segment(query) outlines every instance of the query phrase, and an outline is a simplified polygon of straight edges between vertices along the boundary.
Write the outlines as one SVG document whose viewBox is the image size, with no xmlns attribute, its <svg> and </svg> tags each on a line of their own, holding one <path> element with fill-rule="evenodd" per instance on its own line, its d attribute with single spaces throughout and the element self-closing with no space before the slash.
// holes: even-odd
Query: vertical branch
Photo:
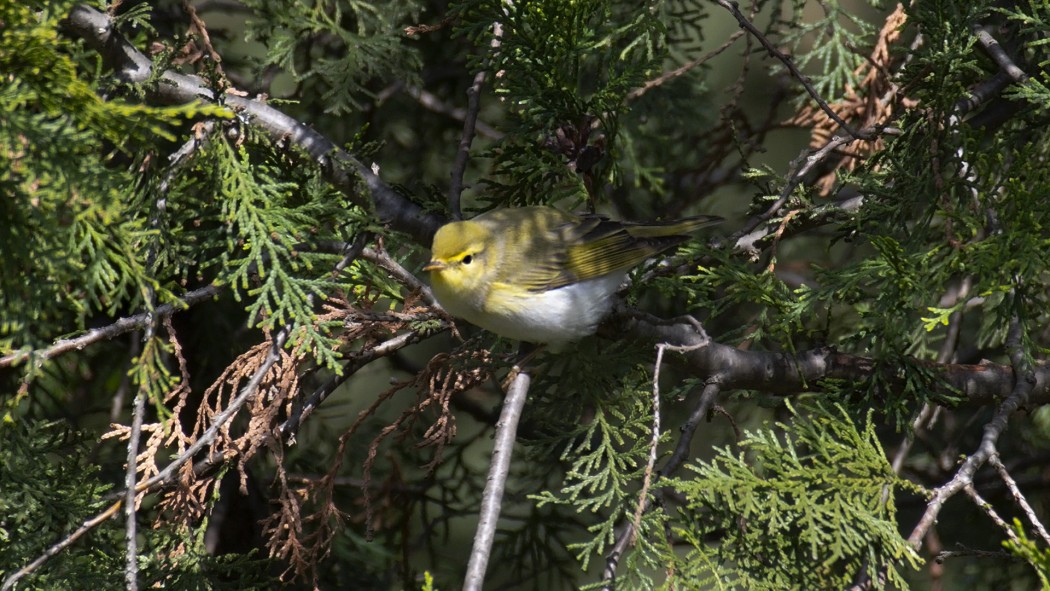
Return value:
<svg viewBox="0 0 1050 591">
<path fill-rule="evenodd" d="M 148 385 L 141 384 L 135 397 L 133 407 L 131 428 L 127 450 L 124 503 L 126 548 L 125 555 L 125 586 L 128 591 L 138 591 L 137 536 L 137 505 L 136 501 L 137 459 Z M 147 328 L 145 338 L 152 339 L 155 325 L 152 321 Z M 149 344 L 142 351 L 148 351 Z"/>
<path fill-rule="evenodd" d="M 125 586 L 128 591 L 138 591 L 137 534 L 137 462 L 146 401 L 150 388 L 150 381 L 145 380 L 140 383 L 133 403 L 132 418 L 127 451 L 124 502 L 126 551 L 125 552 Z M 169 166 L 157 188 L 149 225 L 154 233 L 149 245 L 146 257 L 146 269 L 153 274 L 162 236 L 163 218 L 166 212 L 166 196 L 170 183 L 182 161 L 198 146 L 198 139 L 194 136 L 169 157 Z M 153 341 L 159 319 L 154 313 L 156 295 L 153 286 L 148 286 L 145 291 L 145 303 L 147 318 L 143 339 L 144 345 L 138 362 L 148 366 L 160 361 L 153 353 Z"/>
<path fill-rule="evenodd" d="M 461 200 L 465 170 L 469 156 L 469 151 L 474 137 L 478 114 L 480 107 L 480 96 L 487 72 L 483 69 L 478 71 L 474 78 L 472 85 L 467 89 L 468 104 L 465 116 L 463 120 L 464 124 L 463 130 L 452 169 L 449 193 L 449 205 L 452 217 L 456 220 L 462 219 Z M 493 25 L 493 37 L 489 47 L 495 52 L 500 47 L 502 39 L 502 24 L 496 21 Z"/>
<path fill-rule="evenodd" d="M 646 470 L 643 490 L 634 520 L 623 524 L 616 533 L 614 544 L 606 556 L 606 564 L 603 574 L 603 591 L 614 591 L 616 574 L 621 557 L 630 545 L 634 543 L 639 527 L 641 516 L 649 507 L 646 491 L 653 466 L 655 462 L 656 445 L 659 435 L 659 420 L 658 379 L 664 351 L 668 349 L 680 352 L 698 349 L 707 345 L 710 340 L 703 328 L 694 318 L 689 321 L 701 336 L 699 344 L 687 346 L 675 346 L 665 343 L 658 345 L 654 373 L 654 417 L 654 441 L 650 456 L 650 463 Z M 721 390 L 722 375 L 717 374 L 709 378 L 695 409 L 686 423 L 681 428 L 682 434 L 674 452 L 659 473 L 663 475 L 669 475 L 675 472 L 687 456 L 691 441 L 701 421 L 707 414 Z"/>
<path fill-rule="evenodd" d="M 1015 501 L 1025 514 L 1031 524 L 1041 538 L 1048 544 L 1050 544 L 1050 534 L 1037 516 L 1033 508 L 1022 493 L 1014 480 L 998 455 L 994 455 L 989 458 L 989 463 L 994 467 L 1009 490 Z M 1009 535 L 1014 531 L 1010 528 L 1005 529 Z"/>
<path fill-rule="evenodd" d="M 483 495 L 479 521 L 462 591 L 482 591 L 488 561 L 490 557 L 514 444 L 518 424 L 526 399 L 531 380 L 529 374 L 522 368 L 515 366 L 514 371 L 518 372 L 509 387 L 497 427 L 491 465 Z"/>
<path fill-rule="evenodd" d="M 838 115 L 819 94 L 808 79 L 798 68 L 790 57 L 786 55 L 770 42 L 758 28 L 740 12 L 738 4 L 735 0 L 713 0 L 727 10 L 737 21 L 740 27 L 747 30 L 753 37 L 759 41 L 769 54 L 779 60 L 799 82 L 810 96 L 827 116 L 837 124 L 849 137 L 847 144 L 855 139 L 871 139 L 874 135 L 874 130 L 855 130 Z"/>
<path fill-rule="evenodd" d="M 653 413 L 652 434 L 649 457 L 644 474 L 643 482 L 633 520 L 629 546 L 633 545 L 640 530 L 641 519 L 648 501 L 648 495 L 655 464 L 658 454 L 658 446 L 661 433 L 660 428 L 660 403 L 659 380 L 664 351 L 668 345 L 660 343 L 657 347 L 657 355 L 654 368 L 652 392 Z"/>
</svg>

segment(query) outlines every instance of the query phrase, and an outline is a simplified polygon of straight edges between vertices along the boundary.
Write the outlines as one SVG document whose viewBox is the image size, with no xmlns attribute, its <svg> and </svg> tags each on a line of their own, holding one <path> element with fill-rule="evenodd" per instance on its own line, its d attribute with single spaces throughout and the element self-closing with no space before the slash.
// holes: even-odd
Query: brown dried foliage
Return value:
<svg viewBox="0 0 1050 591">
<path fill-rule="evenodd" d="M 289 478 L 281 445 L 271 446 L 276 466 L 275 483 L 277 487 L 276 509 L 262 524 L 269 554 L 286 562 L 288 567 L 284 574 L 316 581 L 317 565 L 330 554 L 332 541 L 350 515 L 335 504 L 335 491 L 351 439 L 370 417 L 374 417 L 382 405 L 406 388 L 416 387 L 419 393 L 415 404 L 404 411 L 372 441 L 364 468 L 364 515 L 356 519 L 371 524 L 382 522 L 373 513 L 370 471 L 380 444 L 389 435 L 397 433 L 396 441 L 402 442 L 412 434 L 416 425 L 430 415 L 437 414 L 416 445 L 435 447 L 434 459 L 427 465 L 430 470 L 440 461 L 441 451 L 455 434 L 455 421 L 448 404 L 454 393 L 471 387 L 490 376 L 485 366 L 489 360 L 487 354 L 468 350 L 452 361 L 446 355 L 438 356 L 415 378 L 395 385 L 378 395 L 369 407 L 360 412 L 349 428 L 340 436 L 336 453 L 327 472 L 318 479 Z M 370 294 L 357 294 L 353 305 L 340 293 L 323 303 L 320 322 L 341 321 L 345 329 L 339 339 L 348 350 L 344 352 L 347 376 L 369 362 L 414 341 L 409 339 L 391 347 L 392 340 L 405 335 L 418 336 L 411 323 L 435 316 L 430 309 L 419 305 L 418 293 L 407 296 L 402 311 L 374 312 Z M 392 501 L 396 496 L 387 487 L 379 486 L 386 510 L 393 512 L 403 509 L 403 505 Z M 473 367 L 457 369 L 473 360 Z M 394 469 L 393 480 L 399 480 Z"/>
<path fill-rule="evenodd" d="M 416 433 L 418 447 L 431 447 L 436 451 L 426 468 L 431 471 L 440 461 L 442 451 L 455 435 L 455 420 L 449 405 L 452 396 L 489 378 L 490 355 L 466 349 L 456 354 L 436 356 L 418 376 L 382 392 L 340 437 L 338 451 L 324 477 L 314 481 L 290 478 L 284 464 L 284 448 L 276 428 L 294 412 L 293 403 L 301 391 L 300 377 L 309 352 L 296 345 L 290 351 L 280 350 L 278 361 L 269 369 L 239 419 L 223 423 L 213 441 L 199 453 L 213 465 L 236 461 L 242 493 L 247 494 L 247 462 L 268 448 L 275 462 L 276 510 L 262 523 L 270 556 L 286 561 L 289 573 L 313 579 L 317 566 L 330 552 L 332 541 L 348 517 L 334 502 L 334 488 L 352 435 L 399 391 L 414 386 L 418 391 L 417 399 L 372 441 L 364 468 L 366 491 L 372 488 L 370 472 L 381 442 L 392 434 L 399 443 Z M 179 379 L 167 379 L 175 385 L 155 403 L 160 412 L 157 419 L 142 426 L 144 445 L 138 457 L 139 482 L 159 473 L 169 457 L 183 454 L 203 436 L 265 362 L 273 349 L 272 334 L 234 360 L 203 394 L 196 409 L 188 407 L 197 403 L 189 388 L 190 371 L 171 321 L 164 321 L 171 353 L 179 368 Z M 342 293 L 333 294 L 323 302 L 317 324 L 343 324 L 338 345 L 348 363 L 344 367 L 346 377 L 368 364 L 424 337 L 411 323 L 436 317 L 434 311 L 422 304 L 418 293 L 407 296 L 401 311 L 373 312 L 373 307 L 381 294 L 366 287 L 353 295 L 353 303 Z M 216 473 L 200 473 L 191 462 L 184 463 L 160 499 L 155 525 L 162 523 L 188 529 L 200 524 L 220 482 Z M 375 487 L 383 497 L 384 513 L 401 510 L 392 488 Z M 365 495 L 360 521 L 383 524 L 372 512 L 370 493 Z M 130 427 L 115 424 L 105 437 L 128 440 Z M 298 342 L 294 329 L 287 342 Z M 396 471 L 387 481 L 400 481 Z M 425 422 L 421 435 L 416 427 Z"/>
<path fill-rule="evenodd" d="M 452 397 L 491 378 L 494 359 L 488 351 L 464 347 L 450 354 L 444 353 L 435 356 L 416 377 L 394 385 L 378 395 L 371 405 L 362 411 L 340 437 L 334 461 L 327 472 L 318 479 L 291 484 L 284 470 L 278 466 L 279 508 L 265 523 L 270 554 L 289 561 L 289 571 L 303 578 L 314 578 L 318 563 L 330 553 L 332 540 L 346 519 L 365 523 L 370 533 L 397 522 L 406 505 L 398 500 L 399 491 L 405 488 L 397 464 L 391 461 L 391 470 L 381 483 L 372 482 L 372 469 L 383 442 L 391 438 L 395 444 L 401 444 L 413 436 L 416 448 L 429 447 L 434 449 L 432 458 L 424 467 L 429 473 L 440 463 L 443 450 L 456 434 L 455 416 L 449 407 Z M 363 466 L 361 513 L 352 516 L 335 505 L 334 498 L 346 452 L 354 436 L 370 417 L 375 417 L 379 408 L 396 394 L 408 388 L 416 388 L 416 401 L 383 427 L 370 443 Z"/>
<path fill-rule="evenodd" d="M 890 47 L 899 40 L 907 17 L 903 4 L 897 4 L 896 8 L 886 19 L 866 64 L 859 67 L 855 72 L 856 76 L 864 75 L 857 89 L 848 86 L 845 90 L 843 99 L 829 104 L 833 111 L 847 123 L 854 123 L 856 128 L 861 129 L 888 123 L 897 111 L 914 106 L 914 101 L 900 94 L 900 90 L 892 80 Z M 829 195 L 835 185 L 836 171 L 840 169 L 852 170 L 869 155 L 884 148 L 884 141 L 878 137 L 872 141 L 856 140 L 850 144 L 850 151 L 840 151 L 841 157 L 829 171 L 814 184 L 823 196 Z M 817 149 L 827 144 L 838 130 L 838 126 L 825 112 L 815 105 L 808 104 L 801 109 L 786 124 L 811 128 L 811 147 Z"/>
</svg>

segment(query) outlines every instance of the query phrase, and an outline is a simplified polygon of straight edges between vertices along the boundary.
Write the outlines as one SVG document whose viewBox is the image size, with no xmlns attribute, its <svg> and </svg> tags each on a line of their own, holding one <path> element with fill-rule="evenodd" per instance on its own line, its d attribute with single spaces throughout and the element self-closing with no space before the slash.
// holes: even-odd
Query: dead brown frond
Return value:
<svg viewBox="0 0 1050 591">
<path fill-rule="evenodd" d="M 271 555 L 289 561 L 289 572 L 308 580 L 315 576 L 317 564 L 330 552 L 332 540 L 347 518 L 364 523 L 370 532 L 397 523 L 406 506 L 401 496 L 407 487 L 395 461 L 390 461 L 391 471 L 381 482 L 372 482 L 372 469 L 383 442 L 392 437 L 400 443 L 414 436 L 416 447 L 433 447 L 433 458 L 424 466 L 431 472 L 440 462 L 443 449 L 456 435 L 455 417 L 450 407 L 451 397 L 490 379 L 494 365 L 491 353 L 465 347 L 451 354 L 443 353 L 435 356 L 416 377 L 393 385 L 378 395 L 369 407 L 361 411 L 347 430 L 340 436 L 335 457 L 327 472 L 318 479 L 290 481 L 279 460 L 277 470 L 277 483 L 279 487 L 279 508 L 263 525 Z M 335 491 L 350 442 L 369 418 L 374 418 L 379 408 L 398 393 L 410 388 L 417 389 L 416 401 L 380 430 L 370 443 L 362 466 L 363 478 L 359 485 L 363 492 L 360 502 L 361 512 L 353 517 L 340 510 L 334 502 Z M 375 315 L 357 310 L 347 316 L 348 334 L 368 341 L 381 332 L 389 333 L 391 326 L 405 327 L 414 317 L 415 312 L 390 313 Z M 383 323 L 387 331 L 377 331 L 376 323 Z M 425 424 L 421 434 L 415 427 Z"/>
<path fill-rule="evenodd" d="M 210 457 L 230 459 L 236 456 L 242 493 L 247 494 L 246 463 L 264 447 L 276 448 L 272 428 L 290 409 L 291 402 L 299 390 L 298 359 L 290 353 L 281 350 L 279 360 L 267 373 L 260 384 L 257 395 L 247 403 L 248 421 L 242 426 L 227 421 L 214 441 L 202 452 Z M 238 357 L 205 392 L 198 408 L 192 428 L 184 429 L 178 418 L 186 405 L 189 392 L 186 378 L 166 399 L 166 403 L 175 402 L 171 419 L 161 429 L 159 425 L 151 425 L 151 435 L 143 452 L 153 459 L 161 448 L 173 448 L 181 454 L 210 427 L 216 415 L 222 412 L 236 395 L 240 386 L 248 381 L 264 361 L 273 347 L 272 341 L 266 340 Z M 202 518 L 218 480 L 212 476 L 202 477 L 193 470 L 192 463 L 187 463 L 180 471 L 174 486 L 161 498 L 157 522 L 195 524 Z"/>
<path fill-rule="evenodd" d="M 854 72 L 857 76 L 864 75 L 857 89 L 846 87 L 843 99 L 829 104 L 834 113 L 859 130 L 886 124 L 899 109 L 914 106 L 914 101 L 900 94 L 900 90 L 893 81 L 890 47 L 899 40 L 907 16 L 903 4 L 897 4 L 896 8 L 886 19 L 866 64 L 861 66 Z M 884 141 L 880 136 L 872 140 L 856 140 L 849 144 L 851 149 L 838 151 L 841 157 L 815 184 L 819 189 L 821 195 L 827 196 L 833 190 L 837 169 L 853 170 L 871 154 L 884 148 Z M 805 105 L 785 124 L 811 128 L 811 147 L 818 148 L 826 145 L 838 130 L 838 124 L 817 106 Z"/>
</svg>

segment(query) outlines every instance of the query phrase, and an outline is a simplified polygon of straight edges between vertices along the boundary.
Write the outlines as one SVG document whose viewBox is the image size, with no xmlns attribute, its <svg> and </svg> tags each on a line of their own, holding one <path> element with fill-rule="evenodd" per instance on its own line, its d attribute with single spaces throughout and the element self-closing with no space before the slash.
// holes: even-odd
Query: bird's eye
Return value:
<svg viewBox="0 0 1050 591">
<path fill-rule="evenodd" d="M 462 264 L 469 264 L 473 261 L 473 256 L 471 255 L 465 255 L 462 260 Z"/>
</svg>

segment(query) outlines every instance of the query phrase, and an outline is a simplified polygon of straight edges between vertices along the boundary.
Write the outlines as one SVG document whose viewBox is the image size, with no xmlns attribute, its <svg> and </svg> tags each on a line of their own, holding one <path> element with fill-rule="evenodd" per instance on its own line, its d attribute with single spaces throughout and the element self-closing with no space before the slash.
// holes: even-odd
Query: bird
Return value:
<svg viewBox="0 0 1050 591">
<path fill-rule="evenodd" d="M 693 231 L 723 221 L 719 216 L 703 215 L 668 221 L 638 223 L 615 221 L 603 215 L 588 213 L 569 213 L 547 205 L 494 209 L 466 221 L 453 221 L 440 226 L 433 239 L 431 260 L 422 268 L 430 273 L 433 295 L 447 312 L 508 339 L 558 348 L 592 334 L 611 309 L 614 296 L 630 269 L 688 239 Z"/>
</svg>

